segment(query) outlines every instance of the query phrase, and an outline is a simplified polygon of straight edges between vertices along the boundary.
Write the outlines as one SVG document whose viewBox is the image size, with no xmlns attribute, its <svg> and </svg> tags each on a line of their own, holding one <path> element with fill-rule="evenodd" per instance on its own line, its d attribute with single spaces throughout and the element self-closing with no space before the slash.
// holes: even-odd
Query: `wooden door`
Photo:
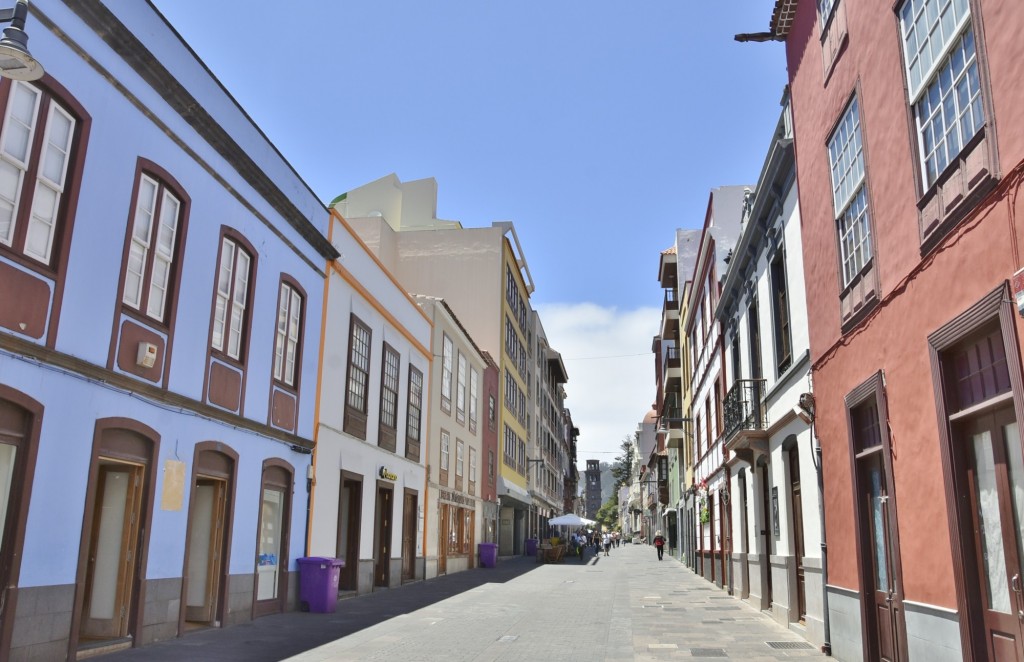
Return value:
<svg viewBox="0 0 1024 662">
<path fill-rule="evenodd" d="M 793 534 L 793 551 L 796 570 L 796 587 L 798 614 L 799 623 L 805 623 L 806 615 L 805 571 L 804 562 L 805 549 L 804 538 L 802 502 L 798 448 L 795 446 L 788 452 L 789 460 L 791 492 L 791 515 Z"/>
<path fill-rule="evenodd" d="M 990 660 L 1023 660 L 1024 656 L 1024 602 L 1022 598 L 1022 525 L 1021 510 L 1024 506 L 1024 469 L 1018 427 L 1010 408 L 974 420 L 964 426 L 964 440 L 968 457 L 968 480 L 972 505 L 974 541 L 976 558 L 983 560 L 977 566 L 978 589 L 982 594 L 983 619 Z"/>
<path fill-rule="evenodd" d="M 448 533 L 450 525 L 450 507 L 442 503 L 439 521 L 438 536 L 438 574 L 442 575 L 446 574 L 447 556 L 449 543 L 448 538 Z"/>
<path fill-rule="evenodd" d="M 389 487 L 378 487 L 376 505 L 375 530 L 374 579 L 374 586 L 389 586 L 390 576 L 391 541 L 392 529 L 393 490 Z"/>
<path fill-rule="evenodd" d="M 417 494 L 406 492 L 404 496 L 402 537 L 402 581 L 409 581 L 415 579 L 416 541 L 418 507 L 417 502 Z"/>
<path fill-rule="evenodd" d="M 341 590 L 353 591 L 358 589 L 359 546 L 360 542 L 362 481 L 346 478 L 342 482 L 342 488 L 340 492 L 338 535 L 336 550 L 337 557 L 343 560 L 345 564 L 340 573 L 339 586 Z"/>
<path fill-rule="evenodd" d="M 131 612 L 141 517 L 143 466 L 119 462 L 102 460 L 98 470 L 96 505 L 90 528 L 83 611 L 80 628 L 80 638 L 89 640 L 122 638 L 128 634 L 128 623 Z"/>
<path fill-rule="evenodd" d="M 8 613 L 13 620 L 13 614 L 7 609 L 8 601 L 16 590 L 17 578 L 13 569 L 17 547 L 20 554 L 20 545 L 17 541 L 20 522 L 21 503 L 25 482 L 30 479 L 25 468 L 28 432 L 31 422 L 31 416 L 19 406 L 0 399 L 0 633 L 7 632 Z M 0 659 L 6 654 L 6 647 L 0 634 Z"/>
<path fill-rule="evenodd" d="M 224 523 L 226 508 L 227 485 L 225 480 L 198 476 L 194 487 L 190 512 L 190 522 L 186 595 L 186 621 L 218 625 L 217 620 L 224 555 Z"/>
<path fill-rule="evenodd" d="M 858 461 L 862 491 L 862 507 L 867 516 L 867 535 L 862 538 L 868 543 L 867 555 L 870 559 L 868 580 L 870 584 L 866 591 L 873 618 L 867 623 L 869 643 L 873 643 L 876 649 L 869 659 L 878 659 L 884 662 L 900 660 L 900 642 L 903 635 L 902 624 L 901 603 L 897 596 L 898 588 L 898 568 L 894 561 L 894 523 L 889 505 L 889 491 L 880 453 L 872 452 Z"/>
<path fill-rule="evenodd" d="M 762 527 L 760 532 L 763 539 L 764 550 L 762 568 L 765 578 L 765 594 L 761 602 L 770 610 L 773 600 L 772 571 L 771 564 L 772 542 L 773 523 L 769 492 L 769 471 L 767 465 L 762 465 L 761 470 L 762 502 L 763 514 Z"/>
</svg>

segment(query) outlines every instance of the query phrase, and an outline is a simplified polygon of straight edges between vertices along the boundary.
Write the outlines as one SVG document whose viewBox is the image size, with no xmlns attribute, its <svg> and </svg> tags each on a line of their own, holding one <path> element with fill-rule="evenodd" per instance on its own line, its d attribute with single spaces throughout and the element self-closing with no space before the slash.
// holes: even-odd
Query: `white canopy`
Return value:
<svg viewBox="0 0 1024 662">
<path fill-rule="evenodd" d="M 596 521 L 581 517 L 574 513 L 568 513 L 561 516 L 548 520 L 548 525 L 561 526 L 573 526 L 577 527 L 595 525 Z"/>
</svg>

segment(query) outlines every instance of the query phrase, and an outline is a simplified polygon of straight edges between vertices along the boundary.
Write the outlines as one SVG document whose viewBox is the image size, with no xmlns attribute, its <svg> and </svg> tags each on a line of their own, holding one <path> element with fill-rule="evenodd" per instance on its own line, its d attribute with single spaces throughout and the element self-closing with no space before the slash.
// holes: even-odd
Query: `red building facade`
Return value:
<svg viewBox="0 0 1024 662">
<path fill-rule="evenodd" d="M 1017 422 L 1024 414 L 1020 340 L 1024 326 L 1014 302 L 1012 276 L 1024 266 L 1021 250 L 1024 201 L 1019 197 L 1024 158 L 1024 4 L 1002 0 L 801 0 L 778 0 L 771 21 L 772 36 L 785 40 L 792 100 L 816 409 L 815 431 L 821 442 L 824 466 L 829 636 L 835 657 L 851 660 L 1024 659 L 1024 554 L 1024 458 Z"/>
</svg>

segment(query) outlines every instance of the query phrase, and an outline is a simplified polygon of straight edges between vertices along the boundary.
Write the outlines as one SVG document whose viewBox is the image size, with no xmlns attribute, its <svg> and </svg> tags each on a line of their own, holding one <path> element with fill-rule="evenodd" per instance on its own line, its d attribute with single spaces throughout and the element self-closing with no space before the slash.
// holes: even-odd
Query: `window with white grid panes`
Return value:
<svg viewBox="0 0 1024 662">
<path fill-rule="evenodd" d="M 177 239 L 182 211 L 181 200 L 157 178 L 143 172 L 139 178 L 131 227 L 122 301 L 127 306 L 144 314 L 154 321 L 166 324 L 169 307 L 169 290 L 172 286 L 177 257 Z"/>
<path fill-rule="evenodd" d="M 825 26 L 832 12 L 833 7 L 836 3 L 836 0 L 817 0 L 817 4 L 820 23 L 821 26 Z"/>
<path fill-rule="evenodd" d="M 982 102 L 975 40 L 968 0 L 906 0 L 898 10 L 910 104 L 914 112 L 922 174 L 926 187 L 930 186 L 985 124 L 985 115 Z"/>
<path fill-rule="evenodd" d="M 476 432 L 478 419 L 479 383 L 479 374 L 476 368 L 471 368 L 470 373 L 468 410 L 469 412 L 469 428 L 470 432 Z"/>
<path fill-rule="evenodd" d="M 441 409 L 446 413 L 451 413 L 451 405 L 454 347 L 451 338 L 447 334 L 443 334 L 442 345 L 442 366 L 441 389 Z"/>
<path fill-rule="evenodd" d="M 300 331 L 302 316 L 302 296 L 292 285 L 286 282 L 282 282 L 279 290 L 278 309 L 275 343 L 274 368 L 274 379 L 290 387 L 296 387 L 296 369 L 300 345 Z"/>
<path fill-rule="evenodd" d="M 225 236 L 222 240 L 221 254 L 216 286 L 216 296 L 211 347 L 233 359 L 240 360 L 246 324 L 252 259 L 248 252 L 237 242 Z"/>
<path fill-rule="evenodd" d="M 850 283 L 871 260 L 871 231 L 867 205 L 866 182 L 858 100 L 853 98 L 828 143 L 834 209 L 839 240 L 844 287 Z"/>
<path fill-rule="evenodd" d="M 55 241 L 61 229 L 62 216 L 65 212 L 64 198 L 69 181 L 72 154 L 79 124 L 74 115 L 61 105 L 43 88 L 24 81 L 4 81 L 2 92 L 7 101 L 0 133 L 0 244 L 39 263 L 51 266 Z"/>
<path fill-rule="evenodd" d="M 460 351 L 457 358 L 457 379 L 456 402 L 456 420 L 460 423 L 465 424 L 466 411 L 467 365 L 465 355 Z"/>
</svg>

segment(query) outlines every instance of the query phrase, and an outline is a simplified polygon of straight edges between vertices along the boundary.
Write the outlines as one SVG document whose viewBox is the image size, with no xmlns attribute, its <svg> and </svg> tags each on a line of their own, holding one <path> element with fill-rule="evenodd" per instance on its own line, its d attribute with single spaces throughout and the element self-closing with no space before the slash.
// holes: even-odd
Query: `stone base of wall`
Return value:
<svg viewBox="0 0 1024 662">
<path fill-rule="evenodd" d="M 159 641 L 175 638 L 178 633 L 178 621 L 180 612 L 182 591 L 182 579 L 176 578 L 146 580 L 145 602 L 142 631 L 140 635 L 140 644 L 145 645 Z"/>
<path fill-rule="evenodd" d="M 958 661 L 963 657 L 958 614 L 952 610 L 925 604 L 908 601 L 903 601 L 907 632 L 908 653 L 911 660 L 919 659 L 933 662 Z"/>
<path fill-rule="evenodd" d="M 255 583 L 255 574 L 247 572 L 247 574 L 229 575 L 228 582 L 227 608 L 224 626 L 232 626 L 252 620 Z"/>
<path fill-rule="evenodd" d="M 16 603 L 7 605 L 8 614 L 12 609 L 15 614 L 9 660 L 58 660 L 67 658 L 75 588 L 74 584 L 50 586 L 17 588 Z"/>
<path fill-rule="evenodd" d="M 841 662 L 858 662 L 864 659 L 862 640 L 860 598 L 859 593 L 843 588 L 830 585 L 827 587 L 830 630 L 830 639 L 832 656 Z"/>
</svg>

